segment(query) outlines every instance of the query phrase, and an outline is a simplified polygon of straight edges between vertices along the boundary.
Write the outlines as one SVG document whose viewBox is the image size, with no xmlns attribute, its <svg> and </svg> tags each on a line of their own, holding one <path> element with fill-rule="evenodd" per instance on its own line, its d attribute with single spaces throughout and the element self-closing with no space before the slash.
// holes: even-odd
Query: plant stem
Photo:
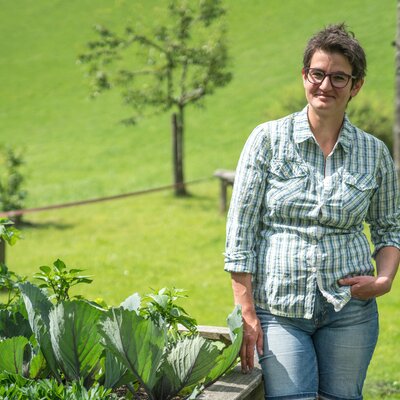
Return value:
<svg viewBox="0 0 400 400">
<path fill-rule="evenodd" d="M 140 400 L 139 396 L 131 383 L 127 383 L 127 386 L 130 392 L 133 394 L 134 398 Z"/>
</svg>

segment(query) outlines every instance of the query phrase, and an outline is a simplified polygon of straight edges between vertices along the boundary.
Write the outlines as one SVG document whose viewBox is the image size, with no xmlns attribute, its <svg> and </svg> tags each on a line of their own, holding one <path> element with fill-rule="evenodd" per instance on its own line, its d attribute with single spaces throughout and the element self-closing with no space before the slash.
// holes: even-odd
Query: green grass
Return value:
<svg viewBox="0 0 400 400">
<path fill-rule="evenodd" d="M 27 218 L 31 225 L 23 228 L 24 239 L 7 251 L 8 265 L 21 265 L 18 271 L 31 276 L 42 265 L 48 265 L 59 257 L 70 267 L 84 268 L 88 274 L 93 275 L 94 282 L 90 286 L 83 285 L 75 291 L 92 298 L 101 298 L 110 304 L 117 304 L 134 292 L 144 294 L 164 286 L 186 288 L 191 298 L 182 304 L 202 324 L 225 324 L 225 318 L 233 307 L 229 278 L 223 270 L 223 257 L 225 217 L 218 213 L 217 182 L 212 181 L 191 186 L 192 196 L 188 198 L 175 199 L 170 192 L 163 192 L 116 201 L 69 209 L 32 214 Z"/>
<path fill-rule="evenodd" d="M 25 148 L 28 197 L 27 206 L 32 207 L 115 194 L 169 184 L 172 174 L 170 163 L 170 121 L 168 115 L 159 115 L 128 129 L 117 122 L 131 111 L 123 106 L 117 93 L 110 92 L 94 101 L 88 100 L 88 88 L 81 69 L 75 62 L 77 55 L 85 50 L 84 44 L 95 37 L 91 28 L 97 22 L 121 31 L 127 23 L 136 24 L 139 18 L 144 27 L 161 18 L 160 7 L 166 1 L 140 0 L 20 0 L 16 2 L 0 0 L 0 128 L 0 142 Z M 31 225 L 23 228 L 24 240 L 8 251 L 8 265 L 18 273 L 31 276 L 40 267 L 61 258 L 71 267 L 84 268 L 94 277 L 94 283 L 77 290 L 92 298 L 100 297 L 110 304 L 116 304 L 135 291 L 142 293 L 165 286 L 188 288 L 189 298 L 183 304 L 201 324 L 222 324 L 232 305 L 229 277 L 222 271 L 225 218 L 218 213 L 218 182 L 210 180 L 190 187 L 192 197 L 176 200 L 169 191 L 87 206 L 26 215 L 26 219 Z M 244 141 L 253 127 L 267 119 L 290 92 L 301 87 L 301 61 L 306 39 L 327 23 L 345 21 L 355 31 L 368 55 L 368 76 L 360 96 L 377 98 L 385 109 L 393 110 L 394 90 L 394 49 L 391 44 L 395 36 L 396 8 L 392 1 L 358 0 L 321 1 L 309 0 L 236 0 L 228 2 L 228 28 L 234 78 L 231 84 L 207 100 L 205 109 L 189 108 L 187 113 L 186 170 L 188 180 L 211 176 L 216 168 L 234 168 Z M 381 314 L 381 338 L 367 378 L 367 398 L 399 399 L 400 363 L 397 353 L 400 332 L 398 327 L 400 286 L 397 282 L 391 294 L 379 299 Z M 389 393 L 397 388 L 397 394 Z"/>
</svg>

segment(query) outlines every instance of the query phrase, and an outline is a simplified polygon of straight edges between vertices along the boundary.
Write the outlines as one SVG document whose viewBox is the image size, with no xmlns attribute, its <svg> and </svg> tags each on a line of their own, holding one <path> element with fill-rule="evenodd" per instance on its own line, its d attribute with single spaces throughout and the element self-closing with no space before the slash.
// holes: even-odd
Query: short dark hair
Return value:
<svg viewBox="0 0 400 400">
<path fill-rule="evenodd" d="M 325 28 L 314 35 L 309 41 L 304 52 L 303 61 L 303 67 L 306 68 L 310 67 L 312 57 L 316 51 L 321 50 L 328 53 L 338 53 L 343 55 L 348 60 L 352 67 L 352 75 L 355 76 L 355 80 L 357 81 L 365 77 L 366 73 L 366 58 L 365 53 L 359 42 L 355 37 L 354 33 L 347 30 L 346 24 L 342 23 L 340 24 L 330 25 Z"/>
</svg>

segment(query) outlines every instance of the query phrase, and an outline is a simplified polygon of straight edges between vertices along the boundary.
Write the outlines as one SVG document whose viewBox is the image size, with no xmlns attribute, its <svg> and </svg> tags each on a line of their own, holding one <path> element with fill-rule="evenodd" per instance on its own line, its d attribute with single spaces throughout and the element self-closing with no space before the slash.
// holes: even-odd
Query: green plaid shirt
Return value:
<svg viewBox="0 0 400 400">
<path fill-rule="evenodd" d="M 374 275 L 374 270 L 369 243 L 363 231 L 365 220 L 370 226 L 371 236 L 376 252 L 383 246 L 395 246 L 400 248 L 400 218 L 398 190 L 395 169 L 387 147 L 379 140 L 355 127 L 345 117 L 338 141 L 330 155 L 325 159 L 310 129 L 306 109 L 277 121 L 267 122 L 254 129 L 243 150 L 238 164 L 228 217 L 225 257 L 225 271 L 252 273 L 255 304 L 275 314 L 291 317 L 312 318 L 317 287 L 338 312 L 351 298 L 350 287 L 337 285 L 340 278 L 355 275 Z"/>
</svg>

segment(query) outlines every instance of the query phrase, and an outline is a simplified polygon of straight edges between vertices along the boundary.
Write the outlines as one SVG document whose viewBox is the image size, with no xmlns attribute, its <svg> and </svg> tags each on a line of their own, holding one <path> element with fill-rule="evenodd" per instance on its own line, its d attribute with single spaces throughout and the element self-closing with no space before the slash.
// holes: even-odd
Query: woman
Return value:
<svg viewBox="0 0 400 400">
<path fill-rule="evenodd" d="M 362 388 L 378 335 L 378 316 L 375 298 L 389 292 L 398 267 L 400 256 L 400 234 L 397 178 L 392 160 L 386 147 L 380 140 L 352 125 L 345 114 L 347 104 L 362 89 L 366 68 L 365 54 L 359 43 L 344 25 L 330 25 L 310 39 L 304 54 L 302 77 L 308 106 L 301 111 L 276 121 L 271 121 L 258 126 L 249 137 L 239 160 L 228 218 L 225 260 L 225 270 L 231 272 L 235 303 L 241 304 L 244 327 L 244 337 L 240 353 L 243 372 L 253 369 L 254 347 L 258 352 L 263 372 L 266 399 L 362 399 Z M 376 264 L 376 275 L 372 264 L 369 244 L 363 232 L 364 220 L 370 225 Z"/>
</svg>

